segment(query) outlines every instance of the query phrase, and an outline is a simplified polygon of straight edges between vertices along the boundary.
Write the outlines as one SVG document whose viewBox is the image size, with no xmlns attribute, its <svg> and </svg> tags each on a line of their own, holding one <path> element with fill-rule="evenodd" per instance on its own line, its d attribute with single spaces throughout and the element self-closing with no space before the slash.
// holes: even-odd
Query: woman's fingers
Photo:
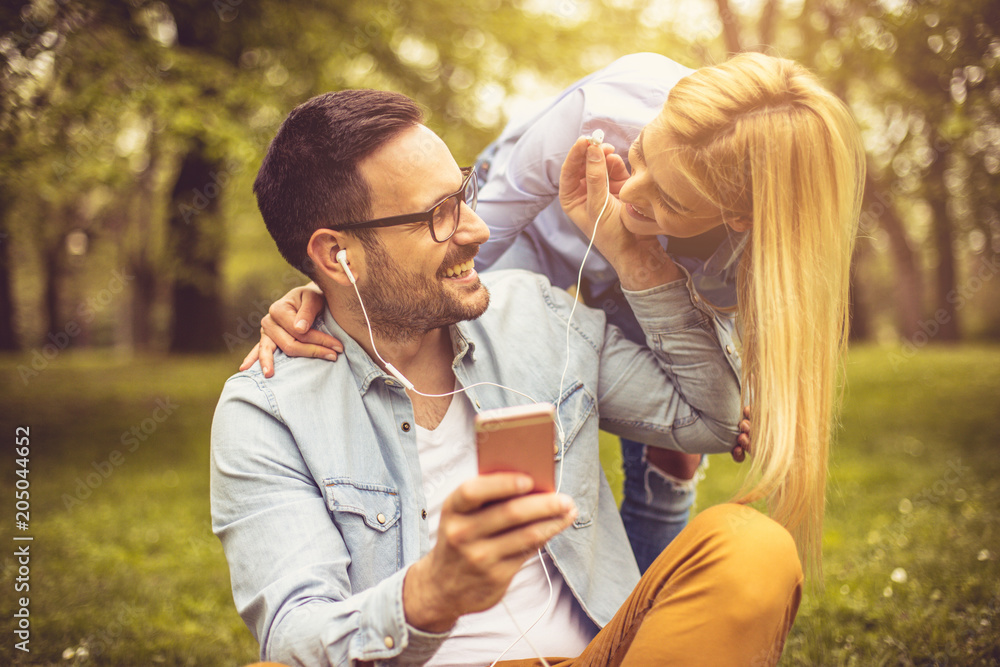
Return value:
<svg viewBox="0 0 1000 667">
<path fill-rule="evenodd" d="M 274 372 L 273 352 L 279 348 L 288 356 L 320 358 L 335 361 L 344 348 L 342 343 L 334 337 L 314 329 L 304 334 L 294 335 L 277 324 L 268 313 L 261 321 L 261 341 L 259 345 L 259 354 L 261 367 L 266 377 L 271 377 Z"/>
<path fill-rule="evenodd" d="M 273 376 L 274 372 L 274 367 L 273 354 L 277 346 L 274 342 L 262 329 L 261 334 L 261 340 L 258 345 L 260 357 L 260 364 L 265 377 L 269 378 Z"/>
<path fill-rule="evenodd" d="M 572 146 L 562 166 L 560 173 L 559 196 L 560 203 L 567 216 L 588 236 L 594 231 L 594 220 L 589 210 L 588 189 L 587 177 L 588 173 L 587 149 L 590 145 L 586 138 L 581 137 Z"/>
<path fill-rule="evenodd" d="M 271 304 L 267 316 L 279 327 L 294 337 L 309 331 L 312 319 L 305 320 L 299 313 L 304 304 L 300 297 L 302 291 L 299 287 L 291 291 L 279 300 Z"/>
<path fill-rule="evenodd" d="M 607 164 L 610 183 L 611 194 L 617 196 L 625 182 L 627 181 L 630 175 L 622 157 L 616 153 L 612 153 L 607 156 Z"/>
<path fill-rule="evenodd" d="M 270 305 L 268 313 L 277 324 L 293 336 L 308 333 L 312 324 L 322 311 L 325 303 L 321 290 L 313 282 L 306 285 L 294 288 Z"/>
<path fill-rule="evenodd" d="M 588 210 L 592 220 L 597 221 L 599 215 L 601 215 L 610 194 L 609 185 L 609 165 L 603 147 L 589 145 L 586 149 L 586 178 Z"/>
<path fill-rule="evenodd" d="M 246 356 L 239 367 L 239 371 L 244 371 L 251 367 L 259 358 L 259 353 L 260 343 L 258 342 L 250 351 Z"/>
<path fill-rule="evenodd" d="M 310 328 L 323 309 L 325 300 L 320 289 L 313 282 L 295 288 L 270 305 L 268 313 L 261 321 L 261 341 L 247 354 L 240 367 L 241 371 L 249 368 L 258 360 L 266 378 L 274 375 L 274 351 L 279 348 L 288 356 L 321 358 L 334 361 L 344 349 L 343 344 L 336 338 L 317 329 Z"/>
<path fill-rule="evenodd" d="M 740 432 L 737 438 L 737 443 L 731 453 L 734 460 L 738 462 L 745 460 L 746 455 L 751 453 L 751 439 L 750 435 L 751 429 L 751 422 L 749 421 L 751 410 L 749 406 L 745 406 L 743 410 L 744 419 L 739 422 L 738 427 Z"/>
<path fill-rule="evenodd" d="M 317 329 L 310 329 L 304 333 L 291 331 L 273 318 L 270 313 L 261 320 L 262 333 L 271 338 L 286 355 L 299 357 L 304 356 L 319 358 L 327 358 L 331 355 L 335 356 L 344 350 L 343 344 L 336 338 Z"/>
<path fill-rule="evenodd" d="M 323 309 L 325 302 L 321 291 L 312 282 L 304 287 L 301 295 L 302 300 L 295 317 L 295 327 L 296 331 L 303 333 L 309 330 L 312 324 L 319 316 Z"/>
</svg>

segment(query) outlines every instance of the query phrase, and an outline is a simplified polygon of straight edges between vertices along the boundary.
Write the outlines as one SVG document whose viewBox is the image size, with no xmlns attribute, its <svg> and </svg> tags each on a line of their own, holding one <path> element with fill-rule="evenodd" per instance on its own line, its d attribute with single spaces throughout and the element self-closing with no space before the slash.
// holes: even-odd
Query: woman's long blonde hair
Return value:
<svg viewBox="0 0 1000 667">
<path fill-rule="evenodd" d="M 845 104 L 821 86 L 815 77 L 795 62 L 754 53 L 742 54 L 722 64 L 698 70 L 675 85 L 653 129 L 666 132 L 675 164 L 703 196 L 716 203 L 726 218 L 749 220 L 748 238 L 737 273 L 738 321 L 742 342 L 743 403 L 751 407 L 752 466 L 737 502 L 752 502 L 766 497 L 772 517 L 793 533 L 807 567 L 819 573 L 827 462 L 835 412 L 835 386 L 846 346 L 849 319 L 848 302 L 850 266 L 857 229 L 866 162 L 859 132 Z"/>
</svg>

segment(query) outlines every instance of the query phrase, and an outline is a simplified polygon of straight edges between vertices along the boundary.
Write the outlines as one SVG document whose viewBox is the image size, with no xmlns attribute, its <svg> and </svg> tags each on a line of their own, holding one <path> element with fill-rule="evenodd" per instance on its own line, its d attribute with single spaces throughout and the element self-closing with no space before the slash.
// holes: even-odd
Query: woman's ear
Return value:
<svg viewBox="0 0 1000 667">
<path fill-rule="evenodd" d="M 345 286 L 350 286 L 352 281 L 348 277 L 344 268 L 336 259 L 337 253 L 348 248 L 349 238 L 344 234 L 335 230 L 325 229 L 318 229 L 311 235 L 307 248 L 307 253 L 320 275 L 324 276 L 338 285 Z M 356 244 L 349 244 L 357 252 Z M 358 269 L 354 268 L 352 272 L 356 273 Z"/>
<path fill-rule="evenodd" d="M 748 231 L 751 225 L 751 218 L 747 216 L 738 214 L 733 214 L 724 216 L 724 223 L 737 232 L 743 232 Z"/>
</svg>

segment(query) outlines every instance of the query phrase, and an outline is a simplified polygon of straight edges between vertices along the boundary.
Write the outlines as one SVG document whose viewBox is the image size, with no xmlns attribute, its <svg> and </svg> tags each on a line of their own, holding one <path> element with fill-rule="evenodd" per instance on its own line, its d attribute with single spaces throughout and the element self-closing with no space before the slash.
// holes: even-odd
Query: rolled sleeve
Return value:
<svg viewBox="0 0 1000 667">
<path fill-rule="evenodd" d="M 702 303 L 687 277 L 641 291 L 623 290 L 646 336 L 647 348 L 638 347 L 626 340 L 617 328 L 609 326 L 601 354 L 601 425 L 607 430 L 643 443 L 693 453 L 719 453 L 729 451 L 735 444 L 741 407 L 739 376 L 729 358 L 732 345 L 724 342 L 713 311 Z"/>
<path fill-rule="evenodd" d="M 712 443 L 715 451 L 728 451 L 735 443 L 741 411 L 740 381 L 736 368 L 731 359 L 735 350 L 730 340 L 724 337 L 725 327 L 717 325 L 715 312 L 699 298 L 690 276 L 683 279 L 645 290 L 637 291 L 623 290 L 625 295 L 646 335 L 648 345 L 662 365 L 676 381 L 677 388 L 697 418 L 677 431 L 681 443 L 686 451 L 699 451 L 702 443 Z"/>
</svg>

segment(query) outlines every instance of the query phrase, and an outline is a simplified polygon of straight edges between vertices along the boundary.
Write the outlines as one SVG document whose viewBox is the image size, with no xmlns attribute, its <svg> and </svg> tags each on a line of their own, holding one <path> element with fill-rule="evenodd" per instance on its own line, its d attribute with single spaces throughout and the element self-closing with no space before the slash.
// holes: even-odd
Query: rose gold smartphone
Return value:
<svg viewBox="0 0 1000 667">
<path fill-rule="evenodd" d="M 533 492 L 551 492 L 555 490 L 555 477 L 554 456 L 556 439 L 555 408 L 550 402 L 488 410 L 477 415 L 475 421 L 479 474 L 501 472 L 520 472 L 529 475 L 534 481 Z"/>
</svg>

